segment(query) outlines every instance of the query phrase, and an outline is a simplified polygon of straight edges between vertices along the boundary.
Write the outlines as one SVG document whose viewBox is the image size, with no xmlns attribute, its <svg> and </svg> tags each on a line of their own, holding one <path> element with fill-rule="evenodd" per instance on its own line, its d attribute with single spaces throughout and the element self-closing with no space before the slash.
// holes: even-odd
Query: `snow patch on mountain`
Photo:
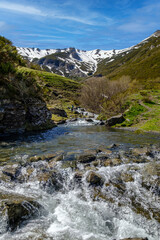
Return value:
<svg viewBox="0 0 160 240">
<path fill-rule="evenodd" d="M 91 72 L 92 74 L 96 72 L 98 63 L 102 60 L 106 58 L 111 59 L 115 56 L 124 52 L 130 51 L 132 47 L 120 50 L 103 50 L 97 49 L 88 51 L 76 49 L 75 48 L 57 49 L 49 49 L 41 50 L 38 48 L 29 48 L 17 47 L 17 49 L 20 55 L 27 59 L 31 62 L 36 59 L 37 59 L 37 63 L 42 67 L 40 68 L 48 67 L 49 71 L 61 74 L 61 75 L 66 76 L 66 74 L 70 76 L 73 76 L 77 74 L 77 76 L 81 77 L 85 77 L 86 76 Z M 57 60 L 50 60 L 52 61 L 47 60 L 42 63 L 40 59 L 53 54 L 55 54 L 55 58 L 62 63 L 54 62 Z M 66 54 L 67 55 L 63 57 L 62 53 Z"/>
</svg>

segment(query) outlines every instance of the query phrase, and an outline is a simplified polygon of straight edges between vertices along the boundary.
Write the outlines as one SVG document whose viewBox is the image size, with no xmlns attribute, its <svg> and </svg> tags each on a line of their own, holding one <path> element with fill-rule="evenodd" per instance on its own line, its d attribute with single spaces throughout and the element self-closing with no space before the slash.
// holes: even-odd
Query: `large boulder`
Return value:
<svg viewBox="0 0 160 240">
<path fill-rule="evenodd" d="M 125 119 L 121 113 L 120 115 L 114 116 L 106 120 L 106 126 L 111 126 L 122 123 Z"/>
</svg>

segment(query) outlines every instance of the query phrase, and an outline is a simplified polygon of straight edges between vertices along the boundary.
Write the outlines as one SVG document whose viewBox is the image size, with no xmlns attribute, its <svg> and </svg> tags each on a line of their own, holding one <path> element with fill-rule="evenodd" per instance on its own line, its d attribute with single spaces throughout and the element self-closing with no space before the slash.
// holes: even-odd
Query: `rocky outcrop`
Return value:
<svg viewBox="0 0 160 240">
<path fill-rule="evenodd" d="M 55 125 L 51 119 L 52 115 L 50 111 L 47 108 L 45 102 L 39 99 L 33 98 L 29 98 L 25 103 L 19 100 L 5 99 L 4 99 L 0 101 L 0 133 L 18 133 L 30 130 L 40 130 L 50 128 L 55 126 Z"/>
</svg>

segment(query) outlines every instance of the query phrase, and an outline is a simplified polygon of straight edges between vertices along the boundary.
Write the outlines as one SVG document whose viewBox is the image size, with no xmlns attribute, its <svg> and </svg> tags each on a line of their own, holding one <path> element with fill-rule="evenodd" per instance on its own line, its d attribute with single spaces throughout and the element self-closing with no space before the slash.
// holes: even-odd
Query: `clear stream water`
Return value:
<svg viewBox="0 0 160 240">
<path fill-rule="evenodd" d="M 141 176 L 140 172 L 132 171 L 134 178 L 134 182 L 127 183 L 127 194 L 123 196 L 118 196 L 114 189 L 109 189 L 109 194 L 115 199 L 115 203 L 99 201 L 93 201 L 91 197 L 92 193 L 85 180 L 85 175 L 83 181 L 83 189 L 76 185 L 71 188 L 71 184 L 74 174 L 70 168 L 64 170 L 60 170 L 64 176 L 64 190 L 56 193 L 48 193 L 41 188 L 37 182 L 17 183 L 9 183 L 5 184 L 0 183 L 0 191 L 6 191 L 10 193 L 16 193 L 36 198 L 37 201 L 47 210 L 48 214 L 33 220 L 28 221 L 28 224 L 12 233 L 5 231 L 5 219 L 0 219 L 0 239 L 5 240 L 11 239 L 18 240 L 32 239 L 37 240 L 107 240 L 121 239 L 129 237 L 148 237 L 149 240 L 160 240 L 160 226 L 158 222 L 152 218 L 149 220 L 139 214 L 137 214 L 131 210 L 128 196 L 136 195 L 146 207 L 150 206 L 160 209 L 160 199 L 149 191 L 148 192 L 141 188 Z M 108 129 L 104 126 L 96 126 L 82 120 L 80 121 L 62 125 L 47 131 L 39 133 L 27 135 L 15 136 L 11 138 L 6 136 L 1 142 L 0 153 L 1 159 L 0 164 L 2 169 L 6 162 L 12 163 L 21 162 L 25 162 L 29 156 L 46 154 L 57 152 L 62 150 L 66 152 L 79 152 L 85 149 L 95 149 L 101 147 L 105 147 L 113 143 L 120 144 L 119 149 L 126 149 L 139 146 L 147 146 L 151 144 L 156 144 L 160 142 L 160 135 L 156 134 L 137 134 L 133 132 L 121 130 Z M 97 170 L 104 178 L 107 181 L 123 171 L 127 171 L 128 167 L 138 166 L 134 163 L 129 165 L 122 165 L 114 167 L 99 167 Z M 144 168 L 144 164 L 138 164 L 140 170 Z M 118 201 L 125 203 L 120 207 Z"/>
</svg>

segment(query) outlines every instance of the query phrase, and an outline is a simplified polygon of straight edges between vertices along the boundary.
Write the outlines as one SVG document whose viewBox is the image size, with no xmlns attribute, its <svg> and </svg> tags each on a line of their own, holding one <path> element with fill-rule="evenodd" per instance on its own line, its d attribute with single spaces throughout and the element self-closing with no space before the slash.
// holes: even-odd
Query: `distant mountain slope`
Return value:
<svg viewBox="0 0 160 240">
<path fill-rule="evenodd" d="M 121 77 L 122 76 L 126 75 L 131 77 L 131 79 L 137 79 L 145 82 L 146 79 L 154 79 L 160 77 L 160 31 L 157 31 L 149 37 L 137 45 L 133 47 L 129 51 L 118 54 L 120 55 L 115 56 L 110 59 L 105 59 L 101 61 L 98 65 L 98 66 L 97 70 L 95 74 L 100 74 L 104 76 L 106 76 L 111 79 L 117 79 Z"/>
<path fill-rule="evenodd" d="M 86 77 L 86 76 L 94 74 L 96 72 L 98 63 L 102 60 L 106 58 L 109 59 L 119 54 L 130 50 L 131 48 L 124 49 L 120 50 L 100 50 L 98 49 L 90 51 L 79 50 L 74 48 L 58 49 L 51 49 L 41 50 L 37 48 L 23 48 L 17 47 L 17 49 L 20 55 L 32 62 L 36 63 L 41 66 L 41 68 L 50 72 L 59 74 L 63 76 L 70 77 Z"/>
</svg>

